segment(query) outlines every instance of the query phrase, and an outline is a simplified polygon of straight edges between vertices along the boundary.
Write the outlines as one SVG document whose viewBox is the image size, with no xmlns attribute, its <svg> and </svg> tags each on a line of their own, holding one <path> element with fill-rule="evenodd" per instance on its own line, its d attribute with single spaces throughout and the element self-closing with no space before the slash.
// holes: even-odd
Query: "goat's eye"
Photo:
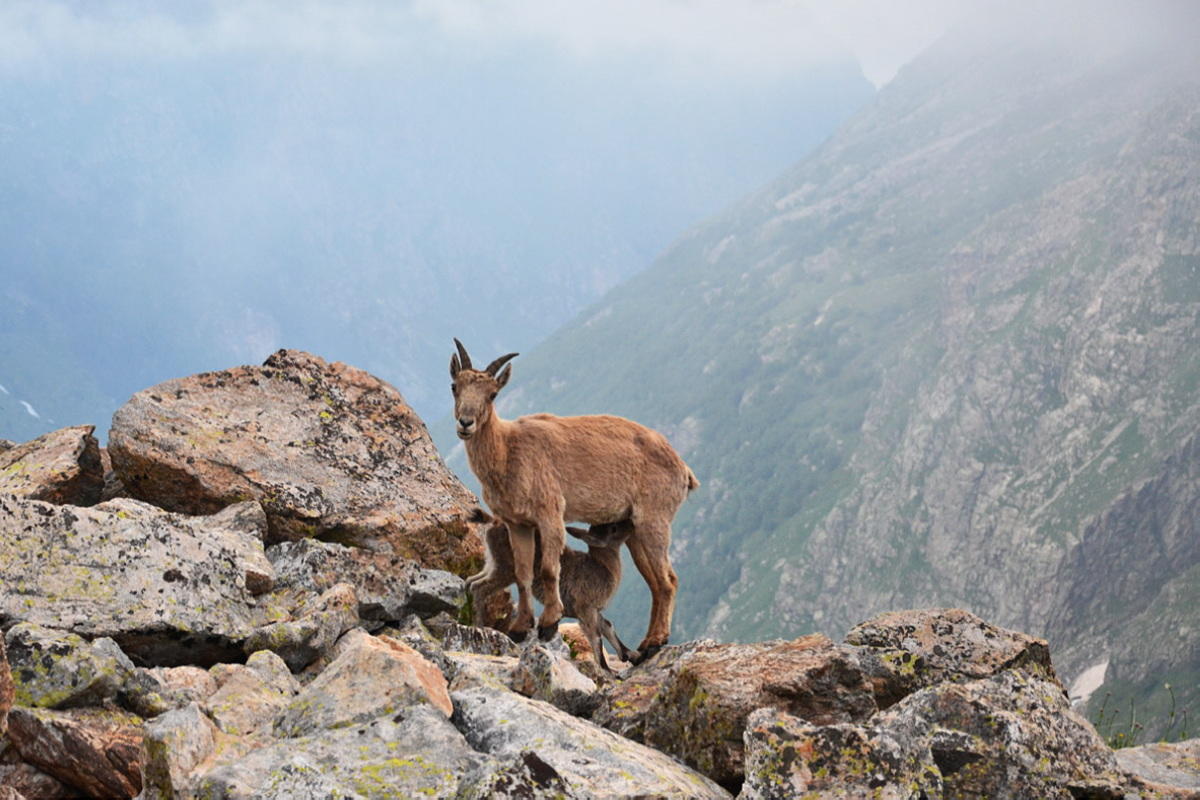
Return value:
<svg viewBox="0 0 1200 800">
<path fill-rule="evenodd" d="M 452 394 L 456 396 L 457 394 L 457 388 L 456 384 L 451 383 L 451 388 Z"/>
<path fill-rule="evenodd" d="M 497 395 L 497 392 L 492 392 L 489 396 L 489 402 L 494 401 Z"/>
</svg>

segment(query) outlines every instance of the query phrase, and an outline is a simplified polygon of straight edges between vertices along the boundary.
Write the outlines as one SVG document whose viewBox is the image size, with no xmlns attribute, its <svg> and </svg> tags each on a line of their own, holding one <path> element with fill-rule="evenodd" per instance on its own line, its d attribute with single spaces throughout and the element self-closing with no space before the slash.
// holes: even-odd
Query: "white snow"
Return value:
<svg viewBox="0 0 1200 800">
<path fill-rule="evenodd" d="M 1084 670 L 1075 680 L 1070 687 L 1069 694 L 1070 700 L 1073 706 L 1081 706 L 1087 703 L 1091 696 L 1104 682 L 1109 660 L 1106 659 Z"/>
<path fill-rule="evenodd" d="M 27 401 L 21 400 L 17 402 L 19 402 L 23 405 L 28 413 L 35 418 L 40 419 L 40 415 Z"/>
<path fill-rule="evenodd" d="M 6 395 L 10 394 L 10 392 L 2 385 L 0 385 L 0 392 L 1 392 Z"/>
</svg>

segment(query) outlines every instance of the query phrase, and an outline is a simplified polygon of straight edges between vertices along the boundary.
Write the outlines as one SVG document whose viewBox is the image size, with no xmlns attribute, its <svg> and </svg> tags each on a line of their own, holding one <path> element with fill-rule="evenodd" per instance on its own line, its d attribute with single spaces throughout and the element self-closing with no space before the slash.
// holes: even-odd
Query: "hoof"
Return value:
<svg viewBox="0 0 1200 800">
<path fill-rule="evenodd" d="M 630 660 L 632 664 L 639 665 L 650 659 L 660 651 L 663 645 L 648 645 L 639 648 Z"/>
<path fill-rule="evenodd" d="M 545 626 L 538 626 L 538 639 L 544 642 L 549 642 L 558 634 L 559 623 L 556 621 L 555 623 Z"/>
<path fill-rule="evenodd" d="M 530 631 L 528 630 L 520 631 L 514 630 L 510 630 L 506 633 L 512 641 L 518 644 L 523 643 L 528 638 Z"/>
</svg>

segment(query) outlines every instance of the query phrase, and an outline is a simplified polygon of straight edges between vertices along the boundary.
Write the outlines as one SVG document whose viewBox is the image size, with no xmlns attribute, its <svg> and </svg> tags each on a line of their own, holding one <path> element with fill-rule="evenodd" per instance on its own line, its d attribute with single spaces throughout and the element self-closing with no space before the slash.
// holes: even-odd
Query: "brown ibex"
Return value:
<svg viewBox="0 0 1200 800">
<path fill-rule="evenodd" d="M 588 528 L 567 527 L 567 532 L 588 544 L 587 553 L 564 546 L 560 562 L 559 586 L 564 616 L 576 618 L 591 647 L 598 665 L 608 672 L 613 672 L 607 663 L 601 641 L 602 636 L 608 640 L 622 661 L 634 661 L 639 654 L 631 650 L 619 639 L 611 622 L 601 613 L 617 590 L 621 577 L 620 547 L 633 531 L 632 523 L 626 522 Z M 517 580 L 507 526 L 477 507 L 470 518 L 472 522 L 488 525 L 484 538 L 486 546 L 486 564 L 484 570 L 467 578 L 467 588 L 472 593 L 477 625 L 484 625 L 483 615 L 487 600 L 494 592 L 512 585 Z M 546 595 L 539 564 L 542 556 L 539 537 L 535 552 L 535 572 L 532 583 L 532 594 L 544 604 Z"/>
<path fill-rule="evenodd" d="M 532 585 L 536 533 L 540 533 L 543 556 L 540 565 L 545 597 L 537 633 L 546 640 L 553 634 L 564 612 L 559 590 L 559 558 L 565 543 L 564 519 L 600 526 L 629 519 L 634 529 L 625 543 L 650 589 L 652 600 L 650 626 L 638 650 L 641 660 L 650 656 L 668 641 L 678 580 L 668 557 L 672 519 L 688 493 L 699 485 L 697 478 L 661 434 L 629 420 L 609 415 L 562 417 L 546 414 L 527 415 L 511 421 L 499 418 L 492 403 L 510 378 L 512 353 L 497 358 L 483 370 L 474 369 L 465 347 L 455 338 L 456 352 L 450 362 L 458 437 L 464 441 L 469 464 L 481 484 L 484 501 L 508 528 L 518 589 L 518 610 L 510 635 L 523 638 L 533 626 Z"/>
</svg>

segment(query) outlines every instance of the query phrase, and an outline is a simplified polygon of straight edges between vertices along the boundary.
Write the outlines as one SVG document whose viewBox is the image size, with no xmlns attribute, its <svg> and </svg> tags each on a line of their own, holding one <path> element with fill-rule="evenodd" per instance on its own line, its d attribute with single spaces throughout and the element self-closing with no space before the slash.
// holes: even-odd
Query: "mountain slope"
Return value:
<svg viewBox="0 0 1200 800">
<path fill-rule="evenodd" d="M 1190 570 L 1200 562 L 1194 456 L 1200 421 L 1200 67 L 1185 39 L 1195 16 L 1185 4 L 1163 3 L 1149 16 L 1133 6 L 1068 6 L 1061 20 L 1027 18 L 954 31 L 907 69 L 829 142 L 773 185 L 685 236 L 649 270 L 621 286 L 518 365 L 505 411 L 620 412 L 668 432 L 705 484 L 678 517 L 675 554 L 681 578 L 677 631 L 740 639 L 844 628 L 877 610 L 951 603 L 1053 638 L 1067 676 L 1110 657 L 1109 681 L 1148 682 L 1172 669 L 1196 670 L 1200 630 L 1178 625 L 1155 657 L 1118 652 L 1119 635 L 1199 602 Z M 624 592 L 617 620 L 634 630 L 645 624 L 636 589 Z"/>
</svg>

